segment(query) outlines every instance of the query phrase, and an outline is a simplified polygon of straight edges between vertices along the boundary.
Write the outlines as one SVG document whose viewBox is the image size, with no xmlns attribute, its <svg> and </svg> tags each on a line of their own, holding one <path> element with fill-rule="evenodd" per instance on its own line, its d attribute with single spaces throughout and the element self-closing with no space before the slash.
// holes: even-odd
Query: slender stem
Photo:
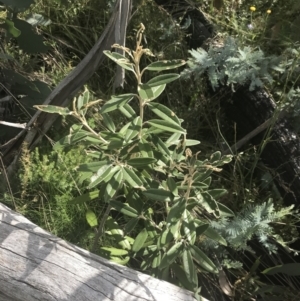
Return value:
<svg viewBox="0 0 300 301">
<path fill-rule="evenodd" d="M 104 225 L 106 221 L 108 216 L 111 209 L 111 205 L 108 205 L 104 214 L 102 218 L 96 233 L 93 246 L 92 248 L 92 252 L 95 253 L 96 250 L 99 242 L 99 240 L 102 236 L 103 235 L 103 231 Z"/>
</svg>

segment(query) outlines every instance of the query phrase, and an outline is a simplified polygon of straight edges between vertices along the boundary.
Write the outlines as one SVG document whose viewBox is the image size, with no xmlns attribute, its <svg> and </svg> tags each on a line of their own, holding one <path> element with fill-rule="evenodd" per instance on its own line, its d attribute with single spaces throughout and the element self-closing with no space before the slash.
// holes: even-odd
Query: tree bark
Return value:
<svg viewBox="0 0 300 301">
<path fill-rule="evenodd" d="M 195 300 L 192 293 L 166 282 L 162 281 L 120 265 L 113 263 L 54 236 L 40 228 L 19 214 L 0 203 L 0 301 L 31 301 L 35 300 L 42 301 L 66 300 L 79 301 L 107 301 L 111 300 L 118 301 L 148 300 L 167 301 L 190 301 Z"/>
</svg>

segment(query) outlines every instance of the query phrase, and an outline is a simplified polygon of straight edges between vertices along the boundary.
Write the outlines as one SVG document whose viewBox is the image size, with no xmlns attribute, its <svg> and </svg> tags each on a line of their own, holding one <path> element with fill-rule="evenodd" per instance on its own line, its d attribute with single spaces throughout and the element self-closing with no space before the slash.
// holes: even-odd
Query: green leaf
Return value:
<svg viewBox="0 0 300 301">
<path fill-rule="evenodd" d="M 162 254 L 161 256 L 161 251 L 158 251 L 156 256 L 153 257 L 155 258 L 153 258 L 151 267 L 154 268 L 156 268 L 160 266 L 161 262 Z"/>
<path fill-rule="evenodd" d="M 124 167 L 123 170 L 123 177 L 126 182 L 132 187 L 134 188 L 138 188 L 143 186 L 143 183 L 140 178 L 136 175 L 134 171 L 126 167 Z"/>
<path fill-rule="evenodd" d="M 159 267 L 161 270 L 167 267 L 173 263 L 181 254 L 183 250 L 183 246 L 182 242 L 177 242 L 164 254 Z"/>
<path fill-rule="evenodd" d="M 161 104 L 152 102 L 147 104 L 151 111 L 164 120 L 169 122 L 171 123 L 175 123 L 176 126 L 180 126 L 180 121 L 173 111 L 171 110 L 167 107 Z"/>
<path fill-rule="evenodd" d="M 184 198 L 180 198 L 171 208 L 169 212 L 166 221 L 169 228 L 170 226 L 171 225 L 177 223 L 181 218 L 185 210 L 186 206 L 186 201 Z"/>
<path fill-rule="evenodd" d="M 137 236 L 132 247 L 132 251 L 134 252 L 138 252 L 144 245 L 145 241 L 147 240 L 148 234 L 147 230 L 144 228 Z"/>
<path fill-rule="evenodd" d="M 214 273 L 218 273 L 218 269 L 217 268 L 212 261 L 208 258 L 206 254 L 202 252 L 199 248 L 194 245 L 190 245 L 190 250 L 193 257 L 198 263 L 200 266 L 209 272 Z"/>
<path fill-rule="evenodd" d="M 112 247 L 101 247 L 100 250 L 101 254 L 103 252 L 109 256 L 123 256 L 128 254 L 128 251 L 123 249 L 120 249 Z"/>
<path fill-rule="evenodd" d="M 173 271 L 174 271 L 174 275 L 176 275 L 176 276 L 184 288 L 190 290 L 190 291 L 194 291 L 195 287 L 194 288 L 194 284 L 189 281 L 185 272 L 183 268 L 177 264 L 175 263 L 174 263 L 170 266 Z"/>
<path fill-rule="evenodd" d="M 206 192 L 210 194 L 213 199 L 216 200 L 224 195 L 228 193 L 229 192 L 225 189 L 215 189 L 211 190 L 207 190 Z"/>
<path fill-rule="evenodd" d="M 219 161 L 221 157 L 221 153 L 222 152 L 218 151 L 214 153 L 210 156 L 210 162 L 212 162 Z"/>
<path fill-rule="evenodd" d="M 173 236 L 170 230 L 171 229 L 165 229 L 161 234 L 158 239 L 157 242 L 157 247 L 160 249 L 165 248 L 169 242 L 173 239 Z"/>
<path fill-rule="evenodd" d="M 123 259 L 119 257 L 110 257 L 109 259 L 114 262 L 121 265 L 125 265 L 129 262 L 130 258 L 130 256 L 127 256 Z"/>
<path fill-rule="evenodd" d="M 179 78 L 180 76 L 180 75 L 175 73 L 171 73 L 169 74 L 165 74 L 157 76 L 149 80 L 146 84 L 147 85 L 151 87 L 157 86 L 169 83 Z"/>
<path fill-rule="evenodd" d="M 103 113 L 102 115 L 103 119 L 103 122 L 105 126 L 106 126 L 108 130 L 114 133 L 116 129 L 115 125 L 112 119 L 107 113 Z"/>
<path fill-rule="evenodd" d="M 142 84 L 138 86 L 138 92 L 141 98 L 146 101 L 149 101 L 154 98 L 154 95 L 152 90 L 150 86 L 143 84 Z"/>
<path fill-rule="evenodd" d="M 14 22 L 8 19 L 5 19 L 5 23 L 0 25 L 2 26 L 1 27 L 8 31 L 11 36 L 15 38 L 19 36 L 21 33 L 21 31 L 17 28 L 14 26 Z"/>
<path fill-rule="evenodd" d="M 170 151 L 164 142 L 156 135 L 151 135 L 151 138 L 154 144 L 161 153 L 165 156 L 169 157 L 170 155 Z"/>
<path fill-rule="evenodd" d="M 182 225 L 186 238 L 190 243 L 190 244 L 194 244 L 196 239 L 196 228 L 194 222 L 194 218 L 193 218 L 188 210 L 185 210 L 183 213 L 183 221 Z"/>
<path fill-rule="evenodd" d="M 159 61 L 152 63 L 145 68 L 146 69 L 152 71 L 160 71 L 173 69 L 182 66 L 187 63 L 183 60 L 161 60 L 163 61 Z"/>
<path fill-rule="evenodd" d="M 193 286 L 195 288 L 196 288 L 198 284 L 197 273 L 193 261 L 190 250 L 186 249 L 185 249 L 182 254 L 182 258 L 183 268 L 186 276 L 188 280 Z"/>
<path fill-rule="evenodd" d="M 209 227 L 209 224 L 203 224 L 201 225 L 196 227 L 196 235 L 199 236 L 203 234 Z"/>
<path fill-rule="evenodd" d="M 138 194 L 133 188 L 127 195 L 126 193 L 126 198 L 128 203 L 130 207 L 131 207 L 138 211 L 136 212 L 142 213 L 144 204 L 140 194 Z"/>
<path fill-rule="evenodd" d="M 100 194 L 100 192 L 99 190 L 96 190 L 89 192 L 85 194 L 79 196 L 74 199 L 70 200 L 69 203 L 73 205 L 76 204 L 81 204 L 85 202 L 86 202 L 99 198 Z"/>
<path fill-rule="evenodd" d="M 95 214 L 92 210 L 88 209 L 86 213 L 86 219 L 88 223 L 91 227 L 96 227 L 98 224 L 97 218 Z"/>
<path fill-rule="evenodd" d="M 124 229 L 125 233 L 129 233 L 134 229 L 137 224 L 139 219 L 137 218 L 133 218 L 129 220 L 126 224 Z"/>
<path fill-rule="evenodd" d="M 49 47 L 44 44 L 44 40 L 42 35 L 37 34 L 34 30 L 33 26 L 24 20 L 19 19 L 15 18 L 13 20 L 15 27 L 21 30 L 21 34 L 16 38 L 18 44 L 20 48 L 29 53 L 44 53 L 48 51 Z"/>
<path fill-rule="evenodd" d="M 187 132 L 180 126 L 175 124 L 175 123 L 164 120 L 154 119 L 147 121 L 147 123 L 154 127 L 165 131 L 177 133 L 184 134 Z"/>
<path fill-rule="evenodd" d="M 192 146 L 200 144 L 201 142 L 197 140 L 190 139 L 186 139 L 185 143 L 186 141 L 186 146 Z"/>
<path fill-rule="evenodd" d="M 210 227 L 208 228 L 207 228 L 204 234 L 209 238 L 225 246 L 227 246 L 227 242 L 217 231 Z M 198 230 L 199 226 L 197 229 Z M 198 232 L 197 233 L 198 235 Z"/>
<path fill-rule="evenodd" d="M 178 139 L 180 138 L 182 134 L 180 133 L 173 133 L 175 134 L 171 135 L 165 143 L 166 147 L 170 147 L 172 145 L 177 145 L 180 140 Z"/>
<path fill-rule="evenodd" d="M 90 179 L 90 184 L 88 187 L 89 189 L 92 188 L 102 182 L 108 177 L 109 177 L 110 173 L 111 173 L 113 168 L 112 165 L 104 165 L 98 169 L 97 173 L 93 175 Z"/>
<path fill-rule="evenodd" d="M 224 204 L 217 202 L 217 203 L 219 210 L 221 216 L 226 217 L 226 216 L 229 217 L 235 216 L 234 212 L 226 206 Z"/>
<path fill-rule="evenodd" d="M 129 59 L 122 55 L 116 52 L 107 51 L 103 51 L 104 54 L 120 66 L 125 69 L 130 71 L 134 72 L 134 67 L 133 63 L 131 63 Z"/>
<path fill-rule="evenodd" d="M 104 196 L 105 201 L 109 201 L 108 200 L 113 198 L 118 190 L 122 186 L 123 174 L 123 173 L 119 166 L 116 166 L 116 169 L 119 169 L 114 175 L 107 183 Z"/>
<path fill-rule="evenodd" d="M 173 196 L 172 193 L 163 189 L 156 189 L 152 188 L 154 189 L 149 189 L 145 191 L 143 191 L 143 194 L 148 198 L 153 200 L 160 201 L 168 202 L 173 200 Z"/>
<path fill-rule="evenodd" d="M 146 247 L 141 251 L 143 252 L 140 252 L 142 256 L 144 256 L 153 255 L 157 249 L 157 246 L 155 245 L 150 245 Z"/>
<path fill-rule="evenodd" d="M 124 115 L 128 118 L 130 119 L 136 116 L 136 113 L 135 112 L 129 104 L 126 104 L 118 108 L 123 115 Z"/>
<path fill-rule="evenodd" d="M 83 107 L 87 105 L 91 98 L 90 92 L 85 87 L 85 91 L 77 97 L 76 104 L 77 102 L 77 110 L 80 111 Z M 86 113 L 86 109 L 84 109 L 83 112 L 84 115 Z"/>
<path fill-rule="evenodd" d="M 139 146 L 139 150 L 141 154 L 142 157 L 154 157 L 152 149 L 152 147 L 146 140 L 142 138 L 138 145 Z"/>
<path fill-rule="evenodd" d="M 175 181 L 172 177 L 168 177 L 166 181 L 167 183 L 167 185 L 170 191 L 174 196 L 178 196 L 178 190 L 177 185 Z"/>
<path fill-rule="evenodd" d="M 106 229 L 105 233 L 112 236 L 119 245 L 124 249 L 129 250 L 131 249 L 131 245 L 128 239 L 124 237 L 123 229 L 122 231 L 119 226 L 115 220 L 110 216 L 107 217 L 105 224 L 105 229 Z"/>
<path fill-rule="evenodd" d="M 71 111 L 67 108 L 59 107 L 60 106 L 44 105 L 34 105 L 33 107 L 41 111 L 49 113 L 56 113 L 64 116 L 68 115 L 72 115 L 73 112 Z"/>
<path fill-rule="evenodd" d="M 102 167 L 106 165 L 110 165 L 109 161 L 95 161 L 97 162 L 92 162 L 79 165 L 77 169 L 75 169 L 79 172 L 88 172 L 86 171 L 96 172 Z"/>
<path fill-rule="evenodd" d="M 120 108 L 121 107 L 128 103 L 135 95 L 133 94 L 122 94 L 124 95 L 112 96 L 110 100 L 105 103 L 102 107 L 100 111 L 101 114 L 110 112 Z"/>
<path fill-rule="evenodd" d="M 165 90 L 166 85 L 162 85 L 153 87 L 152 86 L 153 98 L 150 100 L 158 98 L 161 93 Z"/>
<path fill-rule="evenodd" d="M 138 168 L 144 168 L 148 166 L 148 165 L 156 162 L 157 160 L 154 158 L 132 158 L 127 161 L 127 164 L 133 167 Z"/>
<path fill-rule="evenodd" d="M 136 210 L 128 205 L 128 204 L 120 202 L 121 201 L 114 200 L 110 200 L 110 205 L 115 209 L 125 215 L 130 217 L 134 217 L 134 218 L 139 216 L 137 210 Z"/>
<path fill-rule="evenodd" d="M 276 274 L 281 273 L 291 276 L 300 276 L 300 263 L 289 263 L 287 264 L 279 265 L 265 269 L 266 270 L 262 271 L 263 274 L 272 275 Z"/>
<path fill-rule="evenodd" d="M 138 135 L 141 129 L 142 125 L 142 121 L 139 115 L 135 119 L 130 122 L 125 135 L 125 141 L 127 142 L 131 140 Z"/>
<path fill-rule="evenodd" d="M 162 85 L 153 87 L 149 86 L 146 84 L 142 84 L 138 86 L 138 92 L 141 98 L 146 101 L 149 102 L 152 100 L 157 98 L 164 90 L 166 86 L 167 85 Z"/>
<path fill-rule="evenodd" d="M 197 199 L 202 206 L 206 209 L 208 213 L 213 213 L 217 216 L 219 217 L 220 215 L 219 208 L 217 203 L 212 196 L 205 191 L 206 192 L 199 192 L 196 194 L 197 198 Z"/>
</svg>

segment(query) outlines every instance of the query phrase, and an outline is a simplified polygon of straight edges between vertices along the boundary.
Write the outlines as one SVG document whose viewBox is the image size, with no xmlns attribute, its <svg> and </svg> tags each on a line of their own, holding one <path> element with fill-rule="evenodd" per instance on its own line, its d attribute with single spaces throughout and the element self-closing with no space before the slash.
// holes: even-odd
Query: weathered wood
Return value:
<svg viewBox="0 0 300 301">
<path fill-rule="evenodd" d="M 195 300 L 192 293 L 168 283 L 133 270 L 110 262 L 48 233 L 17 213 L 0 203 L 0 301 L 31 301 L 35 300 L 42 301 L 64 300 L 79 301 L 107 301 L 111 300 L 118 301 L 148 300 L 175 301 L 190 301 Z"/>
</svg>

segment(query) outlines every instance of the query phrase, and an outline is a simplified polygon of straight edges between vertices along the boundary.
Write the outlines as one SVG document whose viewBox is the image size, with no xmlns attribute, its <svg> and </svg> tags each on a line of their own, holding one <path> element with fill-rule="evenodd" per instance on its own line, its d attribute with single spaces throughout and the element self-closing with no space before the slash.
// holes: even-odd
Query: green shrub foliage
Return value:
<svg viewBox="0 0 300 301">
<path fill-rule="evenodd" d="M 106 51 L 105 55 L 128 72 L 132 72 L 137 82 L 136 91 L 126 94 L 114 95 L 107 101 L 100 100 L 92 101 L 87 90 L 73 101 L 73 109 L 45 105 L 36 107 L 42 111 L 73 116 L 81 123 L 72 126 L 69 134 L 55 144 L 54 149 L 59 150 L 64 147 L 79 144 L 84 145 L 92 161 L 78 166 L 79 182 L 85 183 L 89 191 L 73 200 L 69 204 L 89 203 L 97 200 L 107 206 L 106 212 L 98 222 L 96 213 L 89 208 L 86 213 L 87 222 L 93 227 L 98 227 L 95 245 L 102 240 L 103 232 L 111 238 L 109 246 L 101 244 L 100 254 L 118 263 L 127 264 L 131 258 L 134 266 L 152 275 L 177 284 L 195 292 L 195 296 L 199 299 L 198 273 L 219 275 L 218 260 L 211 255 L 219 252 L 207 252 L 209 240 L 218 246 L 246 249 L 247 240 L 258 234 L 260 240 L 273 251 L 272 247 L 267 244 L 267 237 L 272 234 L 271 222 L 279 217 L 275 215 L 271 201 L 261 206 L 251 208 L 237 216 L 219 200 L 228 192 L 224 189 L 211 187 L 212 173 L 221 172 L 221 167 L 231 161 L 231 155 L 222 156 L 218 150 L 207 159 L 200 161 L 198 153 L 191 150 L 200 141 L 188 139 L 186 130 L 182 126 L 183 121 L 169 108 L 155 101 L 169 83 L 181 77 L 176 73 L 158 73 L 183 66 L 186 62 L 182 60 L 170 60 L 154 61 L 141 70 L 140 61 L 143 55 L 153 56 L 151 50 L 143 48 L 141 44 L 144 27 L 142 23 L 137 35 L 136 50 L 131 50 L 118 45 L 112 47 L 125 51 L 126 57 L 117 52 Z M 103 130 L 97 131 L 89 125 L 86 116 L 88 108 L 97 104 L 101 105 L 102 126 Z M 112 116 L 118 112 L 126 117 L 126 124 L 118 125 Z M 152 72 L 155 76 L 144 84 L 143 79 L 144 72 Z M 283 216 L 290 211 L 284 211 L 278 215 Z M 150 118 L 146 118 L 146 111 L 151 113 Z M 138 109 L 134 106 L 134 102 L 138 102 Z"/>
</svg>

